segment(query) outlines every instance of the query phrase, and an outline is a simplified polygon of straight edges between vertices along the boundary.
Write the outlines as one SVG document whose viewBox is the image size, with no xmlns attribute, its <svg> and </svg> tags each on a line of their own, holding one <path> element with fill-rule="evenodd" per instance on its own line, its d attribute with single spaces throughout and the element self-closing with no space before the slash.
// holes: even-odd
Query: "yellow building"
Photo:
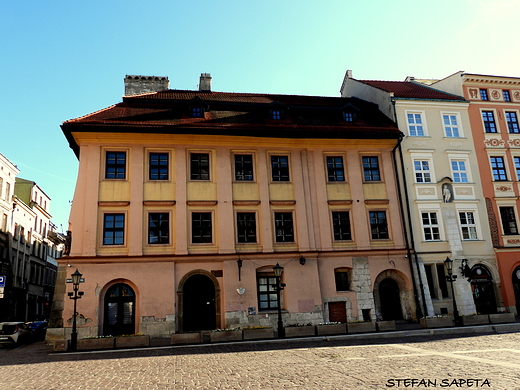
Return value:
<svg viewBox="0 0 520 390">
<path fill-rule="evenodd" d="M 65 277 L 77 267 L 84 276 L 83 297 L 78 303 L 79 335 L 144 333 L 159 336 L 181 331 L 276 324 L 278 307 L 282 309 L 284 325 L 383 319 L 414 320 L 416 307 L 395 177 L 394 152 L 402 133 L 372 104 L 353 98 L 212 92 L 210 75 L 202 74 L 199 91 L 165 90 L 123 97 L 122 102 L 89 115 L 63 123 L 62 128 L 80 163 L 69 228 L 72 233 L 70 256 L 60 259 L 60 274 L 63 288 L 54 305 L 60 309 L 48 333 L 50 338 L 67 337 L 73 319 L 72 301 L 65 298 Z M 135 94 L 142 79 L 145 88 L 163 79 L 127 75 Z M 286 285 L 278 299 L 273 268 L 277 263 L 283 268 L 282 281 Z"/>
</svg>

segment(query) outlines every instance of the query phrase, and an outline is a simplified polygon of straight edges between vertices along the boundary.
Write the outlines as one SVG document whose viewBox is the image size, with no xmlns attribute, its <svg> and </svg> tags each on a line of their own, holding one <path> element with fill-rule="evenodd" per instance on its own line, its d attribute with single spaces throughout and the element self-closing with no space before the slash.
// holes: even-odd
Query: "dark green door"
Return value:
<svg viewBox="0 0 520 390">
<path fill-rule="evenodd" d="M 135 294 L 132 288 L 126 284 L 120 283 L 111 286 L 105 295 L 104 306 L 104 325 L 103 334 L 116 336 L 118 335 L 135 334 Z"/>
</svg>

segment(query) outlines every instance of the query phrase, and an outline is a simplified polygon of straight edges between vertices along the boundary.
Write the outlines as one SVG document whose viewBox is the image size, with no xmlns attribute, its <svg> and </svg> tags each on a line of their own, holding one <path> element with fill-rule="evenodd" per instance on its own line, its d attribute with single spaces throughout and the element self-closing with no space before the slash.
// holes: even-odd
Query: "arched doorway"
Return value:
<svg viewBox="0 0 520 390">
<path fill-rule="evenodd" d="M 512 281 L 516 302 L 517 314 L 520 314 L 520 266 L 519 266 L 513 271 L 512 277 Z"/>
<path fill-rule="evenodd" d="M 402 320 L 403 318 L 401 303 L 400 298 L 400 293 L 398 283 L 394 279 L 390 278 L 385 278 L 380 282 L 379 286 L 380 308 L 381 315 L 384 320 Z"/>
<path fill-rule="evenodd" d="M 203 274 L 194 274 L 186 279 L 183 285 L 183 293 L 182 295 L 183 305 L 182 309 L 183 313 L 183 318 L 182 331 L 212 330 L 216 328 L 216 290 L 214 282 L 207 276 Z"/>
<path fill-rule="evenodd" d="M 497 308 L 493 283 L 491 274 L 485 266 L 478 264 L 471 268 L 470 275 L 470 280 L 473 297 L 477 313 L 484 314 L 491 314 L 497 312 Z"/>
<path fill-rule="evenodd" d="M 132 288 L 128 285 L 124 283 L 117 283 L 110 287 L 107 291 L 104 298 L 104 319 L 103 334 L 117 336 L 115 335 L 131 334 L 135 334 L 135 294 Z"/>
</svg>

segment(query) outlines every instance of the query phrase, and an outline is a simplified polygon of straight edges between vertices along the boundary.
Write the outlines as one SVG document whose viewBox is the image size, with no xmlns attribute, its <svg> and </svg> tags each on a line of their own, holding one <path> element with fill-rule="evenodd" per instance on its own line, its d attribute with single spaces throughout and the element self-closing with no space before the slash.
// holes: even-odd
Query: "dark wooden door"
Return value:
<svg viewBox="0 0 520 390">
<path fill-rule="evenodd" d="M 183 331 L 211 330 L 216 328 L 215 286 L 213 281 L 205 275 L 197 274 L 188 278 L 184 284 L 183 291 Z"/>
<path fill-rule="evenodd" d="M 329 302 L 329 321 L 332 322 L 338 322 L 345 323 L 347 322 L 346 309 L 346 303 L 343 301 L 339 302 Z"/>
</svg>

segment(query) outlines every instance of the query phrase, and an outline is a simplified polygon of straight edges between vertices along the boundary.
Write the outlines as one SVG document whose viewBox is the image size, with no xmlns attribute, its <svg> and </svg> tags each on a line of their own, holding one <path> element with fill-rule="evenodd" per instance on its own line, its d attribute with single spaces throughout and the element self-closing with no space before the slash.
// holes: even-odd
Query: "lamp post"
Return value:
<svg viewBox="0 0 520 390">
<path fill-rule="evenodd" d="M 284 289 L 285 285 L 284 283 L 281 283 L 281 276 L 283 272 L 283 268 L 277 263 L 273 268 L 274 273 L 276 278 L 276 290 L 278 306 L 278 322 L 277 320 L 278 328 L 278 338 L 285 338 L 285 330 L 283 326 L 282 316 L 281 309 L 281 297 L 280 292 Z"/>
<path fill-rule="evenodd" d="M 69 281 L 73 284 L 73 292 L 68 293 L 69 298 L 74 300 L 73 311 L 73 326 L 71 336 L 71 350 L 76 352 L 77 348 L 77 299 L 79 299 L 84 295 L 84 291 L 78 291 L 80 282 L 82 282 L 82 274 L 77 270 L 71 275 L 73 280 Z"/>
<path fill-rule="evenodd" d="M 446 279 L 449 283 L 450 281 L 451 286 L 453 302 L 453 311 L 455 323 L 456 326 L 459 325 L 460 318 L 459 313 L 457 307 L 455 295 L 454 291 L 453 282 L 457 280 L 457 275 L 453 275 L 453 260 L 451 260 L 448 256 L 444 262 L 448 275 L 447 274 Z"/>
</svg>

